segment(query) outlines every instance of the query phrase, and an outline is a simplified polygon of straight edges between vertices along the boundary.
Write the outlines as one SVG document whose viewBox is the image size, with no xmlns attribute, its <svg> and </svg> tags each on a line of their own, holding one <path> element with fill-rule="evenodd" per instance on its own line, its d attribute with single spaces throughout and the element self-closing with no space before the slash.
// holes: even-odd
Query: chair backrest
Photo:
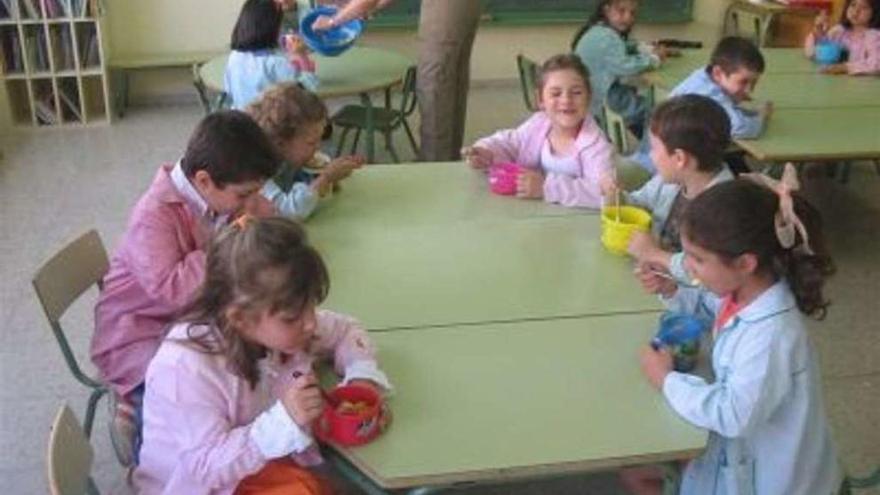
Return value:
<svg viewBox="0 0 880 495">
<path fill-rule="evenodd" d="M 604 105 L 604 121 L 606 133 L 609 139 L 614 146 L 618 153 L 624 154 L 628 153 L 630 146 L 627 127 L 623 117 Z"/>
<path fill-rule="evenodd" d="M 69 244 L 40 267 L 32 281 L 36 293 L 69 367 L 77 380 L 93 388 L 101 386 L 100 383 L 82 373 L 69 346 L 60 324 L 60 318 L 73 302 L 87 290 L 96 284 L 100 286 L 103 277 L 109 269 L 109 263 L 106 251 L 97 232 L 90 230 Z"/>
<path fill-rule="evenodd" d="M 90 476 L 94 456 L 94 452 L 83 430 L 74 414 L 66 405 L 62 405 L 55 417 L 49 437 L 47 457 L 48 482 L 51 495 L 98 495 L 98 490 Z"/>
<path fill-rule="evenodd" d="M 772 14 L 755 12 L 745 8 L 740 8 L 732 4 L 728 9 L 725 14 L 722 27 L 722 36 L 740 36 L 751 40 L 759 47 L 765 46 L 768 40 L 768 34 L 772 18 Z"/>
<path fill-rule="evenodd" d="M 207 89 L 201 76 L 200 71 L 203 63 L 196 63 L 192 65 L 193 85 L 195 88 L 200 102 L 206 115 L 207 114 L 211 113 L 212 109 L 210 101 L 208 97 Z"/>
<path fill-rule="evenodd" d="M 405 118 L 409 116 L 414 112 L 417 103 L 416 88 L 416 79 L 417 71 L 416 66 L 409 66 L 406 71 L 401 89 L 401 93 L 400 110 L 401 116 Z"/>
<path fill-rule="evenodd" d="M 538 111 L 537 97 L 538 67 L 534 61 L 519 53 L 516 57 L 517 65 L 524 102 L 527 109 L 531 111 Z"/>
</svg>

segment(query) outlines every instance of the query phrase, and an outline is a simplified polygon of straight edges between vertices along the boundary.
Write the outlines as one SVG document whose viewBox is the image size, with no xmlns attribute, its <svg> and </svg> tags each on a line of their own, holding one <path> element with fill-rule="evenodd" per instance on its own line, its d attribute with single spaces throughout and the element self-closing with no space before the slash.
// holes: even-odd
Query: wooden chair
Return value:
<svg viewBox="0 0 880 495">
<path fill-rule="evenodd" d="M 103 277 L 109 269 L 109 263 L 106 251 L 97 232 L 90 230 L 69 244 L 45 263 L 36 273 L 32 281 L 33 286 L 67 365 L 74 378 L 91 390 L 85 415 L 84 429 L 86 438 L 90 436 L 97 403 L 108 390 L 100 381 L 85 374 L 81 369 L 68 342 L 65 332 L 60 323 L 61 317 L 74 301 L 94 285 L 101 286 Z"/>
<path fill-rule="evenodd" d="M 47 457 L 48 483 L 51 495 L 99 495 L 99 491 L 90 475 L 94 457 L 94 452 L 85 433 L 81 427 L 74 413 L 64 404 L 59 410 L 53 422 L 49 438 Z"/>
<path fill-rule="evenodd" d="M 516 60 L 523 97 L 524 102 L 527 109 L 534 112 L 538 110 L 537 95 L 538 66 L 534 61 L 521 54 L 517 54 Z"/>
<path fill-rule="evenodd" d="M 390 89 L 385 91 L 385 108 L 373 108 L 373 129 L 384 134 L 386 147 L 395 162 L 399 162 L 399 158 L 392 141 L 392 133 L 402 127 L 405 131 L 414 153 L 417 157 L 419 151 L 412 131 L 407 119 L 415 110 L 417 102 L 416 97 L 416 66 L 410 66 L 406 71 L 401 88 L 400 103 L 397 109 L 391 108 L 391 94 Z M 342 131 L 335 153 L 338 157 L 343 150 L 348 133 L 352 129 L 356 129 L 354 140 L 350 152 L 355 153 L 362 129 L 367 130 L 366 106 L 360 105 L 345 105 L 331 119 L 334 125 L 340 127 Z"/>
</svg>

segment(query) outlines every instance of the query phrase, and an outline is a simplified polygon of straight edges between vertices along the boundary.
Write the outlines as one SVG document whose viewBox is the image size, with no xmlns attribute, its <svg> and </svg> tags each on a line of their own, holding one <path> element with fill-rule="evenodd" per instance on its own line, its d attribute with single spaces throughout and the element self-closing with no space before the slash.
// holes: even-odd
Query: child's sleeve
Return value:
<svg viewBox="0 0 880 495">
<path fill-rule="evenodd" d="M 644 208 L 650 211 L 654 210 L 659 200 L 661 189 L 664 183 L 662 178 L 659 174 L 655 174 L 652 178 L 636 191 L 625 193 L 625 201 L 630 204 Z"/>
<path fill-rule="evenodd" d="M 766 125 L 766 118 L 762 113 L 749 110 L 730 104 L 721 104 L 727 112 L 731 122 L 731 136 L 735 138 L 752 139 L 759 137 L 763 132 Z"/>
<path fill-rule="evenodd" d="M 754 328 L 736 342 L 729 366 L 724 367 L 713 383 L 707 383 L 702 377 L 676 372 L 668 374 L 663 385 L 663 393 L 670 406 L 685 420 L 698 427 L 708 429 L 728 438 L 745 436 L 756 425 L 766 422 L 781 403 L 792 398 L 788 395 L 792 385 L 793 373 L 790 353 L 786 352 L 780 344 L 776 333 L 771 328 Z"/>
<path fill-rule="evenodd" d="M 864 38 L 865 46 L 862 48 L 864 56 L 854 60 L 851 53 L 851 61 L 847 62 L 847 69 L 849 74 L 858 75 L 865 75 L 880 74 L 880 30 L 876 29 L 870 29 L 865 33 Z"/>
<path fill-rule="evenodd" d="M 188 251 L 181 244 L 178 233 L 178 228 L 186 228 L 176 224 L 178 213 L 168 208 L 155 212 L 151 212 L 135 222 L 131 227 L 128 244 L 132 246 L 126 255 L 131 271 L 140 285 L 151 299 L 173 310 L 179 309 L 186 305 L 201 285 L 205 277 L 206 253 L 200 249 Z"/>
<path fill-rule="evenodd" d="M 612 149 L 610 145 L 601 133 L 597 132 L 593 142 L 578 155 L 581 168 L 581 174 L 578 178 L 565 174 L 549 172 L 546 176 L 543 189 L 545 201 L 569 207 L 599 208 L 603 200 L 601 186 L 603 180 L 613 178 L 614 174 L 614 168 L 612 162 Z"/>
<path fill-rule="evenodd" d="M 600 41 L 602 45 L 599 50 L 599 53 L 603 53 L 606 66 L 609 72 L 617 76 L 627 76 L 636 75 L 650 69 L 655 68 L 660 66 L 660 59 L 656 55 L 643 53 L 636 51 L 630 54 L 625 43 L 619 39 L 613 39 L 618 35 L 612 35 L 608 36 L 603 36 Z"/>
<path fill-rule="evenodd" d="M 537 112 L 525 122 L 515 129 L 508 129 L 500 130 L 489 136 L 480 139 L 474 143 L 474 147 L 482 147 L 492 152 L 493 156 L 493 164 L 507 162 L 518 162 L 519 157 L 524 146 L 527 140 L 527 133 L 529 128 L 538 116 Z"/>
<path fill-rule="evenodd" d="M 279 187 L 275 181 L 270 179 L 265 183 L 261 193 L 265 198 L 272 202 L 280 215 L 297 219 L 304 219 L 309 217 L 313 212 L 317 206 L 319 199 L 319 195 L 307 184 L 299 182 L 293 184 L 290 190 L 286 193 Z"/>
<path fill-rule="evenodd" d="M 343 377 L 343 384 L 355 379 L 364 379 L 372 381 L 381 386 L 387 391 L 391 390 L 391 384 L 386 376 L 379 368 L 376 359 L 375 348 L 361 324 L 351 317 L 320 309 L 317 313 L 316 350 L 319 354 L 333 355 L 336 372 Z"/>
<path fill-rule="evenodd" d="M 238 426 L 231 423 L 228 414 L 231 406 L 229 402 L 236 394 L 224 393 L 222 379 L 212 375 L 205 375 L 201 364 L 204 357 L 193 362 L 180 359 L 152 365 L 147 382 L 147 399 L 145 403 L 145 415 L 154 417 L 165 428 L 156 434 L 163 440 L 180 446 L 174 470 L 165 487 L 166 493 L 192 493 L 193 485 L 203 487 L 206 494 L 234 487 L 245 477 L 258 471 L 270 460 L 306 450 L 313 442 L 311 436 L 299 428 L 279 401 L 260 414 L 249 424 Z M 152 440 L 147 432 L 146 442 Z"/>
</svg>

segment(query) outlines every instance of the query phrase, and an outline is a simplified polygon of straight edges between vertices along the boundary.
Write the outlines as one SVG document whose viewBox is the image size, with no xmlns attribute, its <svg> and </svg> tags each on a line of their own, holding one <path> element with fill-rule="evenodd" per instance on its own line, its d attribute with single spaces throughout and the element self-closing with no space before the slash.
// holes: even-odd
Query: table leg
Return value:
<svg viewBox="0 0 880 495">
<path fill-rule="evenodd" d="M 361 93 L 360 95 L 363 104 L 366 110 L 366 127 L 367 163 L 373 163 L 375 158 L 374 122 L 374 110 L 369 95 L 366 93 Z"/>
<path fill-rule="evenodd" d="M 334 465 L 345 478 L 353 483 L 365 493 L 369 495 L 388 495 L 388 492 L 379 486 L 373 481 L 366 476 L 346 459 L 331 448 L 322 448 L 322 455 L 333 463 Z"/>
</svg>

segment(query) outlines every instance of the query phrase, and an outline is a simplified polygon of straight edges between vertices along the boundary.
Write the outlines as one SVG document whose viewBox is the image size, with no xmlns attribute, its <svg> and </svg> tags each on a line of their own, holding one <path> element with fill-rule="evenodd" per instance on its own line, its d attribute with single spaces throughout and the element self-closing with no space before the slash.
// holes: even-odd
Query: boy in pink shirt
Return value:
<svg viewBox="0 0 880 495">
<path fill-rule="evenodd" d="M 143 382 L 147 366 L 158 348 L 164 333 L 180 309 L 188 303 L 204 280 L 205 268 L 204 245 L 214 230 L 245 210 L 270 210 L 258 195 L 263 183 L 276 172 L 281 157 L 259 127 L 247 114 L 236 111 L 225 111 L 206 116 L 191 135 L 185 154 L 178 163 L 161 165 L 152 183 L 133 209 L 125 232 L 112 258 L 95 310 L 96 326 L 91 345 L 91 357 L 103 380 L 112 390 L 116 405 L 112 440 L 121 459 L 128 459 L 133 453 L 135 419 L 143 391 Z"/>
</svg>

